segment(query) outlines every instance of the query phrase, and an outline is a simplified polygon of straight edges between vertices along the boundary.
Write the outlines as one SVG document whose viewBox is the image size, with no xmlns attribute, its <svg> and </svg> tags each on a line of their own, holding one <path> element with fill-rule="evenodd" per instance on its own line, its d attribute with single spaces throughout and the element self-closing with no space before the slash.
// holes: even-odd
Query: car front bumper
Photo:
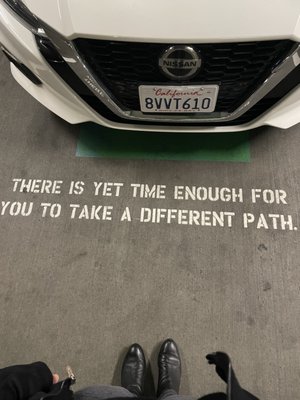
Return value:
<svg viewBox="0 0 300 400">
<path fill-rule="evenodd" d="M 109 127 L 119 129 L 145 131 L 170 132 L 232 132 L 248 130 L 265 125 L 286 129 L 300 122 L 300 86 L 296 87 L 286 96 L 262 115 L 249 123 L 238 125 L 215 126 L 175 125 L 171 123 L 167 125 L 134 123 L 129 120 L 122 122 L 115 122 L 103 117 L 78 96 L 50 66 L 42 55 L 38 47 L 33 33 L 23 26 L 5 6 L 0 5 L 0 42 L 5 49 L 35 74 L 42 83 L 41 85 L 36 85 L 11 63 L 11 69 L 13 76 L 22 87 L 41 103 L 53 112 L 70 123 L 75 124 L 89 121 Z"/>
</svg>

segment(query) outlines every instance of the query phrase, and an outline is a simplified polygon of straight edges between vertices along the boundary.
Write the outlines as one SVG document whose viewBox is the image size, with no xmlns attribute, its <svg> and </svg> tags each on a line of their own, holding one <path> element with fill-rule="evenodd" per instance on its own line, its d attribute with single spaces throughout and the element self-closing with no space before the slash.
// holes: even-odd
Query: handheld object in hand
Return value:
<svg viewBox="0 0 300 400">
<path fill-rule="evenodd" d="M 70 389 L 72 385 L 76 383 L 76 379 L 70 367 L 67 367 L 68 378 L 53 385 L 50 392 L 46 393 L 42 392 L 37 393 L 32 397 L 28 400 L 52 400 L 50 399 L 57 400 L 72 400 L 73 398 L 73 391 Z"/>
</svg>

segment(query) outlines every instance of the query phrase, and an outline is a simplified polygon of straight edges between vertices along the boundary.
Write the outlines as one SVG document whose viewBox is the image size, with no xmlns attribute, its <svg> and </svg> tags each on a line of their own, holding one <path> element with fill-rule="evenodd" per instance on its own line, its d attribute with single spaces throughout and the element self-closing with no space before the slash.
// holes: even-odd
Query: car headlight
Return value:
<svg viewBox="0 0 300 400">
<path fill-rule="evenodd" d="M 21 0 L 3 0 L 6 5 L 10 7 L 18 17 L 21 22 L 29 29 L 34 33 L 39 35 L 41 36 L 45 36 L 45 32 L 43 28 L 42 28 L 39 20 L 26 6 Z"/>
</svg>

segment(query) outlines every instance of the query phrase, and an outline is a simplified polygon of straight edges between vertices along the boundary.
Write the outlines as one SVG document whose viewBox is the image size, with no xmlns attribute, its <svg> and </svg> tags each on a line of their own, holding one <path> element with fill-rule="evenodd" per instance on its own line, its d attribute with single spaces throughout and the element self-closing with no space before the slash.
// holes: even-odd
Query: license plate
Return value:
<svg viewBox="0 0 300 400">
<path fill-rule="evenodd" d="M 141 111 L 145 113 L 209 113 L 214 112 L 218 96 L 219 86 L 217 85 L 187 86 L 159 86 L 141 85 L 139 88 L 139 95 Z"/>
</svg>

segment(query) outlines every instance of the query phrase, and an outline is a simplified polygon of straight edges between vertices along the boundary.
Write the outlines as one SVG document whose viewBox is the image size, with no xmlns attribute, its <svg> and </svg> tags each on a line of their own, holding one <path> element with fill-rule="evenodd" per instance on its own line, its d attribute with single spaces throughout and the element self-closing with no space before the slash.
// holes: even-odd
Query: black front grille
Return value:
<svg viewBox="0 0 300 400">
<path fill-rule="evenodd" d="M 240 106 L 264 81 L 271 73 L 273 68 L 287 56 L 295 45 L 292 41 L 286 40 L 272 41 L 237 43 L 205 44 L 193 45 L 201 54 L 202 64 L 200 73 L 192 79 L 180 83 L 181 85 L 190 84 L 220 84 L 219 94 L 215 112 L 232 112 Z M 171 45 L 165 44 L 108 41 L 88 39 L 76 39 L 74 42 L 78 52 L 99 78 L 109 91 L 112 97 L 124 110 L 140 110 L 138 91 L 139 84 L 155 84 L 174 85 L 174 81 L 170 81 L 160 70 L 158 64 L 159 57 Z"/>
</svg>

